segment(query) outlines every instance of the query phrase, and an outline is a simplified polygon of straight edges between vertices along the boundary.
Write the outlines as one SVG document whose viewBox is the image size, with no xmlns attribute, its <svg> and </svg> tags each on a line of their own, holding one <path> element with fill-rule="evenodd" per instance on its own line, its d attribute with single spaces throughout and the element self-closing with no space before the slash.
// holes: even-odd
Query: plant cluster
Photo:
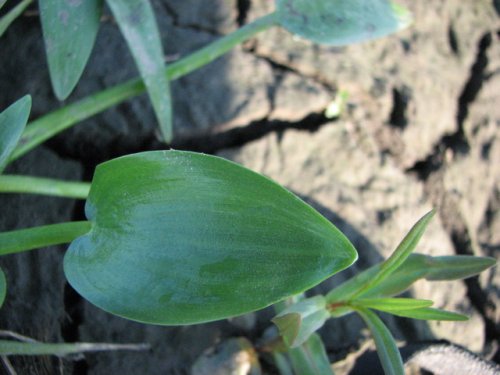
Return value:
<svg viewBox="0 0 500 375">
<path fill-rule="evenodd" d="M 456 280 L 477 274 L 496 263 L 490 258 L 456 256 L 435 257 L 412 253 L 434 213 L 429 213 L 419 220 L 388 259 L 364 271 L 324 295 L 305 298 L 304 292 L 352 264 L 357 258 L 356 249 L 340 231 L 311 207 L 273 181 L 231 162 L 209 155 L 170 150 L 144 152 L 113 159 L 98 166 L 91 184 L 4 174 L 0 175 L 0 192 L 45 194 L 86 200 L 86 221 L 61 223 L 0 233 L 0 256 L 60 244 L 71 243 L 64 257 L 64 272 L 70 284 L 86 299 L 109 313 L 144 323 L 166 325 L 186 325 L 233 317 L 275 304 L 277 315 L 273 320 L 282 338 L 269 349 L 281 374 L 332 374 L 321 338 L 316 332 L 327 320 L 352 313 L 360 315 L 372 333 L 383 368 L 387 374 L 404 374 L 403 364 L 394 339 L 375 311 L 416 319 L 431 320 L 466 320 L 467 316 L 431 307 L 432 301 L 400 297 L 417 280 Z M 174 137 L 169 82 L 205 65 L 243 41 L 272 26 L 280 26 L 301 37 L 323 44 L 343 45 L 383 36 L 407 26 L 411 18 L 404 8 L 384 0 L 276 0 L 276 11 L 165 67 L 160 37 L 150 1 L 106 0 L 135 59 L 141 78 L 112 87 L 40 117 L 27 125 L 31 104 L 31 96 L 25 96 L 0 113 L 0 173 L 9 164 L 49 138 L 87 118 L 147 90 L 166 144 Z M 102 0 L 71 1 L 38 0 L 52 86 L 58 99 L 66 99 L 78 82 L 92 50 L 103 6 Z M 94 344 L 54 344 L 0 340 L 0 355 L 64 355 L 77 352 L 115 348 Z M 10 24 L 33 0 L 24 0 L 0 18 L 0 37 Z M 5 299 L 7 287 L 6 275 L 0 269 L 0 306 Z"/>
</svg>

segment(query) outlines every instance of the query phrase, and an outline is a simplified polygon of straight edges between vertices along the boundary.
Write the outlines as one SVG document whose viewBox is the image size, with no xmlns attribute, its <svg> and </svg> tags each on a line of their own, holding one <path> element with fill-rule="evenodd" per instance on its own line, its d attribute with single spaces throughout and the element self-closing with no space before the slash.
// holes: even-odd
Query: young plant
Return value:
<svg viewBox="0 0 500 375">
<path fill-rule="evenodd" d="M 357 257 L 356 250 L 341 232 L 311 207 L 271 180 L 221 158 L 189 152 L 157 151 L 129 155 L 98 165 L 91 184 L 18 176 L 0 175 L 0 192 L 31 192 L 86 199 L 86 221 L 62 223 L 0 233 L 0 256 L 58 244 L 71 243 L 64 257 L 64 272 L 70 283 L 84 298 L 110 313 L 140 322 L 167 325 L 182 325 L 218 320 L 257 310 L 276 303 L 277 316 L 273 319 L 283 337 L 270 350 L 281 374 L 330 374 L 331 369 L 321 338 L 316 332 L 326 320 L 354 312 L 362 317 L 372 332 L 385 371 L 389 374 L 403 374 L 402 361 L 392 336 L 372 309 L 417 319 L 463 320 L 463 315 L 431 308 L 432 301 L 395 297 L 421 278 L 429 280 L 458 279 L 478 273 L 494 264 L 494 259 L 471 257 L 431 257 L 412 253 L 433 213 L 429 213 L 420 220 L 386 261 L 365 271 L 323 296 L 304 298 L 302 293 L 353 263 Z M 169 143 L 172 137 L 169 82 L 205 65 L 243 41 L 274 25 L 280 25 L 295 34 L 318 43 L 342 45 L 382 36 L 406 26 L 411 18 L 406 10 L 385 0 L 276 0 L 276 11 L 192 54 L 165 67 L 159 35 L 150 2 L 107 0 L 138 66 L 142 77 L 103 91 L 37 119 L 25 128 L 31 105 L 30 96 L 20 99 L 0 114 L 0 174 L 6 165 L 61 131 L 111 106 L 147 90 L 158 118 L 163 137 Z M 77 83 L 89 58 L 98 30 L 103 1 L 68 2 L 61 0 L 40 0 L 40 9 L 52 83 L 58 99 L 66 99 Z M 22 343 L 0 340 L 0 356 L 23 354 L 65 354 L 104 347 L 30 342 Z M 30 2 L 24 1 L 0 19 L 0 35 Z M 8 282 L 0 269 L 0 306 L 5 297 Z"/>
</svg>

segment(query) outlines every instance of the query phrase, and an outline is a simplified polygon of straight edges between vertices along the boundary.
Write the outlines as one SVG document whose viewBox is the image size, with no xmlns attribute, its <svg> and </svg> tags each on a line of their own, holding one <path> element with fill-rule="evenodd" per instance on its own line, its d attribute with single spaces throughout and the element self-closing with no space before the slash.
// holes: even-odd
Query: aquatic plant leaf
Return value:
<svg viewBox="0 0 500 375">
<path fill-rule="evenodd" d="M 20 139 L 29 117 L 31 106 L 31 97 L 27 95 L 11 105 L 0 114 L 0 173 L 2 172 L 6 165 L 11 154 L 14 150 Z"/>
<path fill-rule="evenodd" d="M 277 0 L 277 17 L 280 24 L 290 32 L 317 43 L 338 46 L 361 42 L 390 34 L 408 26 L 411 22 L 411 16 L 408 10 L 387 0 Z"/>
<path fill-rule="evenodd" d="M 72 242 L 64 260 L 65 273 L 72 286 L 85 298 L 108 312 L 141 322 L 171 325 L 198 323 L 231 317 L 262 308 L 308 289 L 335 273 L 351 265 L 357 256 L 353 247 L 343 234 L 311 207 L 271 180 L 221 158 L 189 152 L 169 151 L 155 151 L 126 156 L 102 164 L 97 167 L 86 206 L 86 215 L 92 226 L 90 232 Z"/>
<path fill-rule="evenodd" d="M 153 9 L 149 0 L 138 1 L 134 0 L 107 0 L 107 3 L 111 9 L 127 42 L 148 92 L 156 114 L 164 140 L 168 143 L 172 140 L 172 114 L 169 81 L 164 71 L 165 70 L 164 57 L 160 36 Z"/>
<path fill-rule="evenodd" d="M 56 97 L 60 100 L 66 99 L 74 89 L 82 74 L 93 48 L 99 25 L 102 9 L 102 0 L 39 0 L 40 14 L 46 50 L 51 81 Z"/>
</svg>

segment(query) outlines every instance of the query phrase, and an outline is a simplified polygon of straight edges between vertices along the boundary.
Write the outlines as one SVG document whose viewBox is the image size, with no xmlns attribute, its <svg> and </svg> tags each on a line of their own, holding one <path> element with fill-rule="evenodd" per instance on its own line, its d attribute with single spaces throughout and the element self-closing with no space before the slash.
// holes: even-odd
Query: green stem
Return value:
<svg viewBox="0 0 500 375">
<path fill-rule="evenodd" d="M 76 124 L 88 118 L 130 98 L 145 92 L 145 87 L 141 79 L 134 79 L 124 83 L 99 92 L 76 102 L 54 111 L 28 124 L 17 147 L 11 156 L 10 162 L 17 159 L 48 139 Z M 257 20 L 225 36 L 203 48 L 167 66 L 164 72 L 170 80 L 175 80 L 209 63 L 227 52 L 237 45 L 278 23 L 276 14 L 272 13 Z"/>
<path fill-rule="evenodd" d="M 30 4 L 34 0 L 24 0 L 21 2 L 9 12 L 0 19 L 0 38 L 8 28 L 23 12 Z M 0 0 L 0 9 L 5 2 Z"/>
<path fill-rule="evenodd" d="M 81 182 L 70 182 L 53 179 L 43 178 L 28 176 L 0 175 L 0 193 L 29 193 L 56 196 L 69 198 L 86 199 L 90 189 L 90 184 Z"/>
<path fill-rule="evenodd" d="M 85 234 L 91 230 L 91 223 L 88 221 L 79 221 L 77 222 L 70 222 L 48 225 L 25 229 L 11 231 L 0 233 L 0 255 L 12 254 L 44 247 L 68 243 L 80 236 Z"/>
</svg>

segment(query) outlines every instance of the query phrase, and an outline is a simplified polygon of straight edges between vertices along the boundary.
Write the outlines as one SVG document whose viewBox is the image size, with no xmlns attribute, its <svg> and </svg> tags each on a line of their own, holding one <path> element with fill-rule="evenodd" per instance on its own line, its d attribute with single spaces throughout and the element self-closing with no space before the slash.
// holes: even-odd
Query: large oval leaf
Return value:
<svg viewBox="0 0 500 375">
<path fill-rule="evenodd" d="M 338 46 L 350 44 L 384 36 L 408 26 L 411 21 L 410 13 L 406 9 L 387 0 L 277 0 L 277 9 L 278 19 L 281 25 L 291 32 L 302 37 L 318 43 Z"/>
<path fill-rule="evenodd" d="M 349 266 L 357 257 L 354 248 L 342 233 L 312 208 L 283 188 L 266 178 L 229 161 L 201 154 L 173 151 L 156 151 L 126 156 L 102 164 L 97 167 L 85 211 L 92 224 L 91 232 L 73 241 L 65 257 L 64 266 L 67 279 L 81 295 L 106 311 L 134 320 L 151 323 L 174 325 L 212 321 L 259 309 L 312 287 L 336 272 Z"/>
<path fill-rule="evenodd" d="M 102 8 L 102 0 L 40 0 L 40 14 L 52 86 L 58 99 L 63 100 L 68 97 L 81 77 L 93 47 L 98 29 Z"/>
<path fill-rule="evenodd" d="M 20 139 L 29 117 L 31 106 L 31 97 L 27 95 L 17 101 L 2 112 L 0 114 L 0 174 L 6 165 L 11 154 L 14 150 Z"/>
</svg>

